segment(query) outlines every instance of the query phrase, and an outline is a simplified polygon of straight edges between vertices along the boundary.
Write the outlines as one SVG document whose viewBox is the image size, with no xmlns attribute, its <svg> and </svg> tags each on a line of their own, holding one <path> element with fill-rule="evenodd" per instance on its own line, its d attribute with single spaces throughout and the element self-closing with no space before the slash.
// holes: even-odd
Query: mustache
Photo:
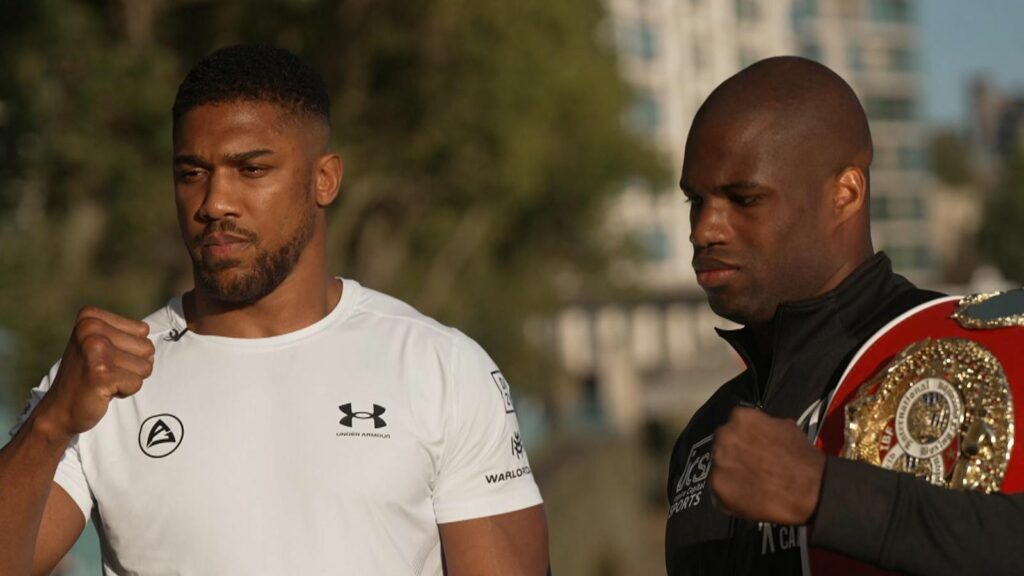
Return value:
<svg viewBox="0 0 1024 576">
<path fill-rule="evenodd" d="M 198 246 L 202 245 L 208 237 L 214 234 L 229 234 L 241 237 L 254 244 L 258 243 L 260 239 L 259 235 L 255 232 L 248 229 L 244 228 L 229 220 L 225 220 L 211 223 L 201 232 L 193 237 L 193 245 Z"/>
</svg>

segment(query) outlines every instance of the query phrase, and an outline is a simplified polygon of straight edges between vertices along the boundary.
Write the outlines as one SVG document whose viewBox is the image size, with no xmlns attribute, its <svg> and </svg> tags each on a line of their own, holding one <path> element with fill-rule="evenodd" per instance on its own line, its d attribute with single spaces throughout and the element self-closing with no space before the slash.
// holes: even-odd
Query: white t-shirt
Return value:
<svg viewBox="0 0 1024 576">
<path fill-rule="evenodd" d="M 441 552 L 437 524 L 501 514 L 536 505 L 542 501 L 522 445 L 507 383 L 486 353 L 466 335 L 429 319 L 401 302 L 345 279 L 342 300 L 326 318 L 296 332 L 263 339 L 239 339 L 186 333 L 179 297 L 146 319 L 156 348 L 154 372 L 137 395 L 113 401 L 101 422 L 70 444 L 54 479 L 98 526 L 106 574 L 248 574 L 441 575 Z M 32 394 L 32 404 L 42 397 L 56 373 L 56 366 Z"/>
</svg>

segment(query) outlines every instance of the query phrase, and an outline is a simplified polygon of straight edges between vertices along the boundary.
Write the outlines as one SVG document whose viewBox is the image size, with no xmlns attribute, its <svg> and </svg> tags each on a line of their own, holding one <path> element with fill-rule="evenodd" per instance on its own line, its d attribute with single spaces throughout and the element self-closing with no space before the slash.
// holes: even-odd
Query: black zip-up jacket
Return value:
<svg viewBox="0 0 1024 576">
<path fill-rule="evenodd" d="M 748 369 L 722 386 L 693 417 L 675 445 L 670 462 L 668 493 L 670 509 L 666 535 L 666 559 L 669 576 L 720 574 L 803 575 L 799 528 L 752 522 L 727 516 L 714 505 L 708 481 L 714 430 L 726 422 L 734 406 L 755 405 L 770 415 L 805 422 L 835 386 L 853 355 L 867 339 L 902 312 L 942 295 L 918 289 L 892 271 L 889 259 L 880 252 L 861 265 L 833 291 L 812 299 L 780 305 L 774 318 L 770 368 L 762 375 L 755 362 L 752 337 L 747 329 L 719 332 L 743 358 Z M 1024 495 L 988 495 L 944 489 L 908 475 L 829 456 L 809 544 L 835 551 L 881 567 L 916 574 L 1024 574 Z"/>
</svg>

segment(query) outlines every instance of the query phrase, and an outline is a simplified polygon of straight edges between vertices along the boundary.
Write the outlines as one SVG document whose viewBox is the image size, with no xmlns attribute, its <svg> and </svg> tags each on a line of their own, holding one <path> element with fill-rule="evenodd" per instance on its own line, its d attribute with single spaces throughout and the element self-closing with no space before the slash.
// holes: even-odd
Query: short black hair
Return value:
<svg viewBox="0 0 1024 576">
<path fill-rule="evenodd" d="M 173 122 L 176 127 L 183 115 L 200 105 L 246 101 L 265 102 L 282 106 L 293 112 L 322 120 L 330 125 L 330 102 L 326 87 L 320 75 L 296 55 L 286 50 L 262 44 L 247 44 L 225 47 L 217 50 L 196 64 L 189 72 L 178 89 L 172 111 Z"/>
</svg>

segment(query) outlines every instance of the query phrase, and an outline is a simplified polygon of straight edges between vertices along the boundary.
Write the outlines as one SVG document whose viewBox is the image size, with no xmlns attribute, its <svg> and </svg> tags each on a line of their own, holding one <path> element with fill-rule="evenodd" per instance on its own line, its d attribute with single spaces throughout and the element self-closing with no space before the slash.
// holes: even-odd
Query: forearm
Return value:
<svg viewBox="0 0 1024 576">
<path fill-rule="evenodd" d="M 44 420 L 33 414 L 15 436 L 0 452 L 0 574 L 29 574 L 43 515 L 53 482 L 54 476 L 62 455 L 70 442 L 70 438 L 57 432 Z"/>
<path fill-rule="evenodd" d="M 1024 528 L 1024 495 L 984 494 L 941 488 L 916 478 L 860 463 L 830 457 L 827 465 L 818 512 L 812 534 L 811 545 L 836 551 L 875 565 L 912 574 L 1018 574 L 1024 563 L 1024 548 L 1019 543 L 1019 535 Z"/>
<path fill-rule="evenodd" d="M 439 525 L 447 567 L 447 573 L 453 576 L 464 575 L 487 574 L 514 576 L 539 576 L 549 573 L 548 534 L 546 521 L 542 507 L 538 505 L 515 512 Z"/>
</svg>

